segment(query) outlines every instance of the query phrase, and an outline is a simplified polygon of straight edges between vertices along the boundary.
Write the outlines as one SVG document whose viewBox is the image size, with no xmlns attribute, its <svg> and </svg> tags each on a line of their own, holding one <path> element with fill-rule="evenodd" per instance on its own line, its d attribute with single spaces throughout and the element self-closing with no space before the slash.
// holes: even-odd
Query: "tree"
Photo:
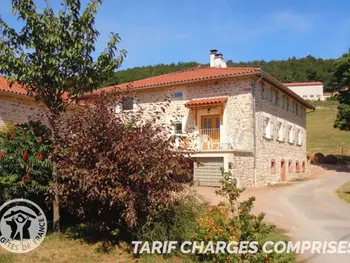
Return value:
<svg viewBox="0 0 350 263">
<path fill-rule="evenodd" d="M 331 75 L 330 82 L 335 88 L 340 93 L 336 96 L 340 104 L 338 107 L 338 112 L 336 120 L 333 127 L 343 130 L 350 130 L 350 71 L 350 48 L 349 52 L 345 54 L 335 62 L 333 67 L 333 71 Z"/>
<path fill-rule="evenodd" d="M 116 101 L 110 93 L 108 97 L 102 94 L 100 98 L 95 100 L 93 110 L 86 109 L 79 112 L 74 112 L 68 119 L 64 119 L 59 127 L 59 133 L 63 143 L 55 146 L 55 159 L 59 171 L 62 175 L 58 181 L 58 185 L 61 203 L 72 215 L 78 217 L 81 222 L 103 235 L 119 234 L 125 238 L 125 234 L 134 233 L 150 219 L 157 216 L 159 211 L 174 203 L 185 188 L 185 184 L 174 179 L 175 175 L 187 177 L 192 175 L 193 164 L 191 162 L 190 154 L 185 152 L 183 148 L 177 149 L 175 145 L 175 139 L 169 136 L 169 131 L 166 125 L 157 124 L 157 118 L 160 114 L 155 113 L 149 118 L 145 118 L 142 110 L 138 112 L 127 112 L 123 114 L 115 114 L 114 110 Z"/>
<path fill-rule="evenodd" d="M 49 123 L 52 131 L 52 140 L 53 144 L 57 143 L 56 132 L 56 121 L 69 105 L 75 102 L 81 94 L 92 91 L 100 86 L 102 82 L 109 78 L 121 64 L 126 53 L 124 50 L 118 50 L 117 45 L 120 39 L 118 34 L 111 33 L 111 38 L 105 50 L 94 60 L 95 43 L 99 34 L 95 27 L 95 16 L 103 0 L 91 0 L 82 11 L 80 0 L 62 0 L 62 10 L 57 13 L 48 6 L 39 12 L 36 7 L 33 0 L 12 0 L 13 13 L 24 24 L 21 30 L 17 31 L 6 24 L 4 20 L 0 18 L 0 73 L 5 75 L 12 83 L 16 81 L 20 84 L 38 100 L 43 102 L 47 106 Z M 56 198 L 54 208 L 54 227 L 59 230 L 59 217 L 58 202 Z M 56 174 L 54 165 L 53 180 L 56 181 Z"/>
</svg>

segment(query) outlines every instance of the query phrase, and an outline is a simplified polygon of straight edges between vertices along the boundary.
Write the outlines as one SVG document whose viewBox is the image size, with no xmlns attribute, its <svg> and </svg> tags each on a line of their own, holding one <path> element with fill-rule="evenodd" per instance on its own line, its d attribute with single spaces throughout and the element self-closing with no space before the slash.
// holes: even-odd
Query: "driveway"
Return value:
<svg viewBox="0 0 350 263">
<path fill-rule="evenodd" d="M 293 241 L 301 240 L 334 241 L 338 241 L 343 240 L 350 241 L 350 205 L 338 199 L 335 193 L 336 189 L 345 182 L 350 181 L 350 173 L 346 172 L 327 171 L 327 175 L 319 178 L 290 185 L 282 186 L 267 187 L 255 189 L 248 189 L 243 193 L 242 198 L 246 198 L 250 196 L 255 196 L 256 200 L 254 210 L 255 213 L 262 212 L 266 213 L 266 220 L 275 224 L 279 227 L 287 230 Z M 304 262 L 330 263 L 334 262 L 341 263 L 350 262 L 350 254 L 325 254 L 321 255 L 313 254 L 303 254 Z M 212 204 L 216 204 L 223 199 L 215 196 L 215 188 L 198 187 L 198 192 L 208 199 Z"/>
</svg>

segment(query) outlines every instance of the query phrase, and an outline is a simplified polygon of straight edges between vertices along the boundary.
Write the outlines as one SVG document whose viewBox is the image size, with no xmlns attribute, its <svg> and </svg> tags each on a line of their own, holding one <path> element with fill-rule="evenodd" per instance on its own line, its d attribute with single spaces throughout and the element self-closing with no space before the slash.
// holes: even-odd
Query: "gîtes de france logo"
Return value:
<svg viewBox="0 0 350 263">
<path fill-rule="evenodd" d="M 0 208 L 0 245 L 7 250 L 14 253 L 26 253 L 31 251 L 38 247 L 44 239 L 47 231 L 47 221 L 44 213 L 40 207 L 32 201 L 25 199 L 13 199 L 3 204 Z"/>
</svg>

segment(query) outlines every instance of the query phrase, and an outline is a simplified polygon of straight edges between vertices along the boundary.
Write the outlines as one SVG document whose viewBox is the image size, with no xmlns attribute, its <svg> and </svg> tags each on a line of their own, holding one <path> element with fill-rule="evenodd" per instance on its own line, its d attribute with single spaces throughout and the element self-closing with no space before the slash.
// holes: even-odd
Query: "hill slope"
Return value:
<svg viewBox="0 0 350 263">
<path fill-rule="evenodd" d="M 336 102 L 330 102 L 321 102 L 317 103 L 316 111 L 311 113 L 307 114 L 307 151 L 311 153 L 317 152 L 321 152 L 325 154 L 350 155 L 350 132 L 346 131 L 341 131 L 333 127 L 334 121 L 336 117 L 337 113 L 337 107 Z"/>
<path fill-rule="evenodd" d="M 294 57 L 287 60 L 283 60 L 263 61 L 265 60 L 246 62 L 232 62 L 232 60 L 227 60 L 227 65 L 230 67 L 259 67 L 279 80 L 283 82 L 292 82 L 315 81 L 327 82 L 332 65 L 333 65 L 334 59 L 323 59 L 319 58 L 317 59 L 311 56 L 306 56 L 308 57 L 298 59 Z M 121 70 L 114 73 L 114 74 L 104 86 L 119 84 L 146 78 L 149 77 L 161 75 L 167 73 L 183 70 L 195 67 L 200 64 L 196 62 L 179 62 L 181 63 L 162 64 L 151 66 L 137 67 L 125 70 Z"/>
</svg>

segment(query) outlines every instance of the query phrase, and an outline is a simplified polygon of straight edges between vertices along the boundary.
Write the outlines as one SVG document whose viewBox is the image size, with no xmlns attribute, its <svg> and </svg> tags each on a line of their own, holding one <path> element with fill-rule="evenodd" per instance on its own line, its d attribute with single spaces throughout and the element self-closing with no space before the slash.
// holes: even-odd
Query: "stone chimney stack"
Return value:
<svg viewBox="0 0 350 263">
<path fill-rule="evenodd" d="M 215 57 L 217 53 L 217 50 L 216 49 L 212 49 L 211 51 L 210 49 L 210 67 L 215 67 Z"/>
<path fill-rule="evenodd" d="M 223 59 L 223 55 L 221 53 L 217 53 L 217 50 L 215 49 L 211 50 L 210 51 L 210 67 L 225 68 L 227 67 L 226 64 Z"/>
</svg>

